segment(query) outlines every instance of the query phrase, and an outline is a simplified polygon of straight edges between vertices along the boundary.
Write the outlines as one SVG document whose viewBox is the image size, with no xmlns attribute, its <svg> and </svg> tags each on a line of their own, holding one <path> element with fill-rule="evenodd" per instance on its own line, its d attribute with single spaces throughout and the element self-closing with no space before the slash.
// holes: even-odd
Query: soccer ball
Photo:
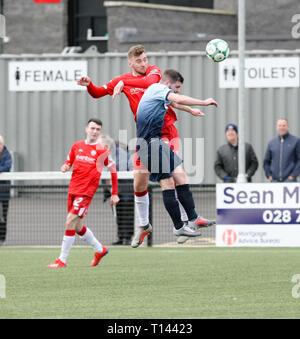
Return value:
<svg viewBox="0 0 300 339">
<path fill-rule="evenodd" d="M 227 42 L 221 39 L 214 39 L 210 41 L 209 41 L 206 46 L 206 54 L 209 58 L 215 62 L 220 62 L 224 60 L 228 57 L 229 53 L 229 46 Z"/>
</svg>

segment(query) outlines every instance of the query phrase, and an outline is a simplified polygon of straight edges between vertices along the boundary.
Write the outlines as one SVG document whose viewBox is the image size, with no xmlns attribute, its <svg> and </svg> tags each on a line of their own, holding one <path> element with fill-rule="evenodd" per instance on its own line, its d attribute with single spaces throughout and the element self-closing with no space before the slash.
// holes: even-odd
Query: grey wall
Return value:
<svg viewBox="0 0 300 339">
<path fill-rule="evenodd" d="M 204 50 L 206 42 L 215 36 L 228 40 L 233 50 L 237 48 L 237 31 L 238 15 L 203 14 L 199 13 L 147 8 L 140 7 L 132 8 L 125 5 L 115 6 L 107 6 L 109 42 L 109 51 L 126 51 L 131 44 L 138 41 L 144 43 L 149 51 L 169 51 Z M 293 38 L 291 32 L 294 25 L 291 20 L 294 15 L 300 12 L 300 4 L 298 0 L 252 0 L 246 2 L 246 19 L 247 49 L 299 49 L 299 39 Z M 232 11 L 238 13 L 238 0 L 214 0 L 214 10 Z M 120 37 L 117 32 L 124 27 L 134 28 L 138 31 L 126 40 Z M 190 41 L 198 33 L 208 34 L 206 38 Z M 169 39 L 163 38 L 169 34 Z"/>
<path fill-rule="evenodd" d="M 108 48 L 109 52 L 123 52 L 127 51 L 133 43 L 141 43 L 150 51 L 177 51 L 204 50 L 207 42 L 210 38 L 199 40 L 198 35 L 208 34 L 212 36 L 216 36 L 235 35 L 237 30 L 237 17 L 233 14 L 226 14 L 210 11 L 210 14 L 198 12 L 193 9 L 190 11 L 179 11 L 159 8 L 153 8 L 139 7 L 115 6 L 111 2 L 111 7 L 107 4 L 108 31 L 109 35 Z"/>
<path fill-rule="evenodd" d="M 12 54 L 27 53 L 31 54 L 44 53 L 60 53 L 67 44 L 67 0 L 61 0 L 61 3 L 34 3 L 33 0 L 19 0 L 15 1 L 9 0 L 4 0 L 4 5 L 3 12 L 6 18 L 7 31 L 7 35 L 10 39 L 9 43 L 4 44 L 3 48 L 4 54 Z"/>
<path fill-rule="evenodd" d="M 19 56 L 1 56 L 0 61 L 0 103 L 0 133 L 5 137 L 8 148 L 18 153 L 20 157 L 20 171 L 58 171 L 74 141 L 85 138 L 84 127 L 89 117 L 97 117 L 103 120 L 105 132 L 111 135 L 115 138 L 119 138 L 119 130 L 127 130 L 128 139 L 135 137 L 135 124 L 126 98 L 122 96 L 113 101 L 109 96 L 98 100 L 92 98 L 85 92 L 8 92 L 8 64 L 10 60 L 67 60 L 61 56 L 38 56 L 23 58 Z M 149 53 L 150 63 L 158 65 L 162 70 L 173 67 L 180 70 L 185 78 L 183 93 L 201 98 L 213 97 L 221 104 L 219 109 L 207 108 L 203 109 L 206 114 L 205 118 L 198 119 L 183 113 L 178 113 L 178 120 L 176 124 L 182 138 L 204 138 L 205 158 L 205 183 L 213 183 L 217 181 L 213 168 L 216 149 L 225 142 L 224 126 L 229 122 L 238 123 L 238 89 L 220 89 L 218 85 L 218 66 L 210 61 L 203 53 L 188 52 L 184 53 L 176 53 Z M 262 162 L 268 141 L 276 135 L 275 126 L 277 118 L 284 116 L 289 119 L 291 127 L 291 133 L 300 136 L 300 128 L 299 113 L 300 109 L 299 88 L 275 88 L 271 89 L 247 89 L 246 141 L 251 142 L 257 154 L 260 164 L 260 168 L 254 178 L 255 183 L 265 180 L 262 168 Z M 126 54 L 118 53 L 96 56 L 85 56 L 88 61 L 88 72 L 95 84 L 101 85 L 118 75 L 128 71 L 127 58 Z M 268 53 L 259 56 L 276 56 L 286 54 Z M 75 56 L 69 59 L 81 59 L 83 56 Z M 290 56 L 294 55 L 299 57 L 300 53 L 289 53 Z"/>
<path fill-rule="evenodd" d="M 139 32 L 137 39 L 145 44 L 149 51 L 173 50 L 178 51 L 195 50 L 199 51 L 204 50 L 207 39 L 192 42 L 188 41 L 198 33 L 222 37 L 224 35 L 230 43 L 232 49 L 237 49 L 237 40 L 229 37 L 237 34 L 237 15 L 222 15 L 202 14 L 193 12 L 167 11 L 156 9 L 148 9 L 120 6 L 107 8 L 108 19 L 109 47 L 110 52 L 125 52 L 131 44 L 137 41 L 133 40 L 126 43 L 119 40 L 116 36 L 116 30 L 125 27 L 136 28 Z M 7 34 L 11 41 L 3 46 L 5 54 L 34 53 L 60 53 L 67 44 L 67 33 L 68 15 L 67 6 L 68 0 L 63 0 L 58 4 L 37 4 L 30 0 L 4 0 L 4 11 L 7 21 Z M 248 37 L 247 49 L 299 49 L 299 39 L 293 39 L 291 35 L 292 28 L 295 24 L 291 22 L 292 15 L 300 13 L 300 2 L 296 0 L 252 0 L 246 2 L 247 33 Z M 237 11 L 237 0 L 214 0 L 214 10 Z M 161 42 L 155 41 L 151 43 L 151 39 L 163 38 L 164 36 L 170 38 Z M 172 39 L 178 40 L 172 43 Z"/>
</svg>

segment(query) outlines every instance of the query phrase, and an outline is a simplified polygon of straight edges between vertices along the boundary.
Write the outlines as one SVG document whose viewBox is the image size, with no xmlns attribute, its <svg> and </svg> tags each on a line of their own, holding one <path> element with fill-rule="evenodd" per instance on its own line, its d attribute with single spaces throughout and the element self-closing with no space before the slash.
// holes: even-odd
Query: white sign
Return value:
<svg viewBox="0 0 300 339">
<path fill-rule="evenodd" d="M 272 88 L 295 87 L 300 87 L 299 64 L 299 57 L 265 57 L 256 58 L 245 58 L 245 88 Z M 219 63 L 219 88 L 239 88 L 239 60 L 236 58 L 230 58 Z"/>
<path fill-rule="evenodd" d="M 277 226 L 247 225 L 245 228 L 245 225 L 218 225 L 216 232 L 216 246 L 221 247 L 299 247 L 300 242 L 299 238 L 300 232 L 300 226 L 290 225 L 282 227 L 277 225 Z"/>
<path fill-rule="evenodd" d="M 296 208 L 300 209 L 300 184 L 295 183 L 271 183 L 261 184 L 250 183 L 241 185 L 233 184 L 217 184 L 217 209 L 253 209 L 286 208 Z"/>
<path fill-rule="evenodd" d="M 216 240 L 217 246 L 300 246 L 300 183 L 283 183 L 253 184 L 217 184 L 217 225 Z"/>
<path fill-rule="evenodd" d="M 82 76 L 87 75 L 87 61 L 83 60 L 79 61 L 75 61 L 33 61 L 23 62 L 13 61 L 9 63 L 9 91 L 76 91 L 85 90 L 84 87 L 77 85 L 77 82 Z"/>
</svg>

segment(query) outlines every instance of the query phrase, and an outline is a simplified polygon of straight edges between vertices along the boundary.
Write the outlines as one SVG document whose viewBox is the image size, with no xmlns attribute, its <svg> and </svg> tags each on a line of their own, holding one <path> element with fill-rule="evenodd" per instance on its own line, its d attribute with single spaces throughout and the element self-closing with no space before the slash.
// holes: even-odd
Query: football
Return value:
<svg viewBox="0 0 300 339">
<path fill-rule="evenodd" d="M 227 42 L 221 39 L 214 39 L 210 41 L 209 41 L 206 46 L 206 54 L 209 58 L 215 62 L 220 62 L 224 60 L 228 57 L 229 53 L 229 46 Z"/>
</svg>

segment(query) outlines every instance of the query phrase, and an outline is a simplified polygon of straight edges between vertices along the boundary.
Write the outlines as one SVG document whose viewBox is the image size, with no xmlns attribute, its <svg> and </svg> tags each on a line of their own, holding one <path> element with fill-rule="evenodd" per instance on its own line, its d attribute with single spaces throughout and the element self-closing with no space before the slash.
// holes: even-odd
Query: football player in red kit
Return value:
<svg viewBox="0 0 300 339">
<path fill-rule="evenodd" d="M 94 195 L 98 187 L 103 167 L 106 166 L 111 172 L 112 187 L 111 204 L 115 205 L 119 202 L 117 170 L 114 162 L 110 157 L 109 151 L 98 142 L 102 129 L 102 122 L 97 119 L 90 119 L 86 128 L 87 139 L 85 140 L 76 142 L 72 147 L 67 159 L 61 168 L 62 173 L 68 172 L 73 167 L 73 172 L 69 186 L 68 197 L 68 215 L 66 220 L 65 231 L 59 258 L 46 267 L 53 268 L 65 267 L 68 256 L 74 242 L 76 233 L 84 240 L 93 247 L 95 254 L 91 266 L 96 266 L 103 257 L 108 253 L 108 249 L 99 242 L 89 228 L 83 225 L 83 219 L 86 215 Z"/>
<path fill-rule="evenodd" d="M 147 88 L 152 84 L 160 82 L 162 75 L 161 71 L 157 66 L 149 65 L 147 56 L 144 47 L 141 45 L 131 47 L 128 53 L 128 64 L 132 71 L 115 78 L 105 85 L 100 87 L 95 86 L 92 82 L 90 78 L 86 76 L 81 78 L 78 82 L 79 85 L 86 86 L 89 94 L 95 98 L 100 98 L 109 94 L 114 98 L 124 92 L 128 100 L 136 122 L 137 108 L 142 97 Z M 142 233 L 150 234 L 152 228 L 149 222 L 149 201 L 148 188 L 144 186 L 144 173 L 145 169 L 138 158 L 135 155 L 134 187 L 136 204 L 141 226 L 147 231 Z M 177 119 L 176 114 L 170 106 L 164 118 L 164 127 L 162 133 L 162 138 L 169 141 L 170 146 L 177 154 L 179 151 L 179 138 L 177 128 L 173 125 Z M 202 218 L 198 218 L 202 226 L 210 226 L 216 222 Z M 181 205 L 182 220 L 188 221 L 188 217 Z"/>
</svg>

